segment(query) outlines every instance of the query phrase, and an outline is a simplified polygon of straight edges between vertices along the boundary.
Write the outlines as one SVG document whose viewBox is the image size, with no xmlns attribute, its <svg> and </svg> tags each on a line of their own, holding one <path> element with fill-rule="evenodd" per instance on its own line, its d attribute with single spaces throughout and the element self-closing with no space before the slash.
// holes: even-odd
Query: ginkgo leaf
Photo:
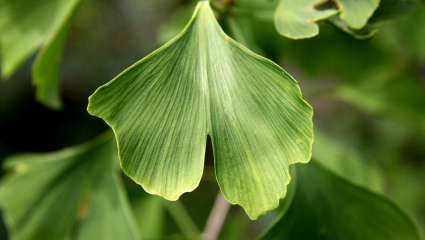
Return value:
<svg viewBox="0 0 425 240">
<path fill-rule="evenodd" d="M 360 29 L 364 27 L 369 19 L 373 14 L 378 7 L 381 0 L 355 0 L 357 1 L 349 0 L 334 0 L 338 6 L 340 12 L 339 17 L 347 23 L 347 25 L 354 29 Z"/>
<path fill-rule="evenodd" d="M 54 34 L 45 44 L 38 55 L 34 63 L 32 71 L 33 79 L 34 84 L 37 86 L 36 91 L 36 99 L 52 109 L 58 109 L 62 107 L 59 90 L 59 67 L 60 59 L 71 22 L 69 17 L 59 31 Z"/>
<path fill-rule="evenodd" d="M 331 23 L 342 31 L 352 36 L 357 39 L 362 40 L 368 39 L 372 37 L 378 32 L 378 28 L 373 27 L 369 24 L 358 30 L 353 28 L 349 26 L 347 22 L 336 16 L 329 19 Z"/>
<path fill-rule="evenodd" d="M 321 20 L 329 19 L 335 24 L 340 27 L 345 31 L 358 35 L 363 32 L 359 30 L 366 26 L 368 21 L 379 6 L 380 0 L 333 0 L 302 0 L 298 1 L 288 0 L 280 0 L 275 13 L 275 25 L 278 32 L 283 36 L 294 39 L 315 37 L 319 32 L 319 27 L 317 22 Z M 331 17 L 336 20 L 330 19 Z"/>
<path fill-rule="evenodd" d="M 141 233 L 145 239 L 161 239 L 165 238 L 164 234 L 166 225 L 166 209 L 163 198 L 158 197 L 153 195 L 147 195 L 136 200 L 132 202 L 132 209 L 139 229 Z M 146 221 L 147 218 L 150 221 Z M 183 221 L 183 219 L 180 220 Z"/>
<path fill-rule="evenodd" d="M 16 70 L 37 48 L 42 47 L 33 68 L 33 75 L 37 98 L 42 103 L 52 108 L 59 108 L 61 104 L 58 91 L 58 70 L 59 60 L 71 18 L 81 0 L 41 0 L 37 1 L 19 0 L 0 0 L 0 23 L 1 73 L 1 77 L 5 79 L 11 76 Z"/>
<path fill-rule="evenodd" d="M 294 182 L 296 185 L 295 196 L 290 207 L 267 232 L 262 239 L 272 240 L 277 239 L 339 240 L 421 240 L 419 233 L 413 221 L 399 208 L 385 197 L 378 195 L 355 185 L 334 174 L 314 161 L 307 165 L 297 166 L 296 178 Z"/>
<path fill-rule="evenodd" d="M 25 154 L 12 157 L 6 161 L 7 167 L 11 173 L 0 184 L 0 207 L 3 211 L 12 240 L 44 240 L 71 239 L 71 236 L 78 236 L 77 239 L 85 240 L 92 239 L 102 236 L 101 239 L 138 239 L 136 226 L 118 178 L 116 152 L 115 146 L 110 135 L 103 136 L 92 142 L 75 147 L 51 153 Z"/>
<path fill-rule="evenodd" d="M 336 27 L 358 39 L 367 39 L 373 37 L 378 31 L 381 26 L 386 22 L 390 20 L 395 20 L 401 17 L 409 14 L 420 8 L 421 0 L 380 0 L 379 7 L 374 11 L 372 16 L 366 15 L 364 19 L 368 18 L 367 24 L 360 29 L 356 29 L 351 26 L 345 21 L 340 18 L 336 17 L 331 18 L 330 20 Z"/>
<path fill-rule="evenodd" d="M 160 195 L 169 200 L 175 200 L 185 192 L 191 191 L 197 187 L 202 176 L 207 135 L 211 137 L 215 161 L 215 172 L 220 187 L 226 199 L 232 203 L 241 205 L 252 219 L 266 211 L 276 207 L 280 199 L 285 195 L 286 187 L 290 180 L 289 165 L 298 162 L 308 162 L 311 154 L 312 136 L 312 109 L 302 98 L 298 83 L 276 64 L 255 54 L 230 38 L 222 31 L 208 2 L 203 0 L 197 4 L 194 14 L 185 29 L 168 43 L 126 70 L 110 82 L 101 87 L 89 98 L 88 112 L 105 120 L 114 131 L 117 140 L 121 165 L 125 173 L 144 188 L 147 192 Z"/>
<path fill-rule="evenodd" d="M 315 139 L 313 147 L 313 158 L 325 167 L 334 173 L 358 185 L 366 188 L 375 192 L 382 192 L 383 186 L 381 173 L 378 168 L 373 162 L 367 161 L 368 159 L 356 149 L 352 145 L 346 144 L 337 138 L 335 139 L 320 131 L 316 131 L 314 135 Z"/>
<path fill-rule="evenodd" d="M 274 20 L 277 31 L 283 36 L 295 39 L 314 37 L 319 33 L 319 26 L 317 25 L 317 21 L 325 19 L 338 13 L 338 11 L 333 4 L 328 4 L 326 0 L 299 0 L 295 1 L 291 0 L 280 0 L 275 13 L 275 18 Z"/>
<path fill-rule="evenodd" d="M 104 177 L 103 181 L 99 181 L 92 191 L 88 214 L 78 229 L 78 239 L 83 240 L 100 239 L 105 240 L 128 239 L 139 239 L 137 225 L 134 219 L 128 202 L 124 190 L 118 175 L 116 174 L 111 174 Z"/>
</svg>

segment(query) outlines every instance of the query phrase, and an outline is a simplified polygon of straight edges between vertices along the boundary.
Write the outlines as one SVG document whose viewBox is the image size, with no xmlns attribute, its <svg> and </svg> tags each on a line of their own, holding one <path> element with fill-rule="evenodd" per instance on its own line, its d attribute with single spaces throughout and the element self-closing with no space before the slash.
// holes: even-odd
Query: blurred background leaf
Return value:
<svg viewBox="0 0 425 240">
<path fill-rule="evenodd" d="M 61 54 L 66 35 L 72 16 L 78 5 L 79 0 L 66 1 L 66 0 L 51 0 L 32 1 L 18 0 L 14 1 L 6 0 L 0 0 L 0 32 L 1 78 L 9 78 L 17 69 L 37 48 L 43 47 L 34 66 L 34 82 L 37 88 L 37 98 L 47 106 L 57 109 L 61 106 L 58 91 L 58 77 L 59 57 Z"/>
<path fill-rule="evenodd" d="M 284 36 L 289 38 L 296 39 L 309 38 L 315 36 L 319 33 L 319 28 L 317 21 L 326 19 L 333 15 L 337 14 L 338 10 L 334 4 L 323 5 L 323 0 L 306 0 L 300 1 L 280 0 L 275 15 L 275 23 L 277 31 Z"/>
<path fill-rule="evenodd" d="M 4 211 L 5 219 L 10 231 L 11 239 L 68 239 L 74 236 L 78 239 L 91 239 L 98 237 L 105 239 L 139 239 L 138 232 L 124 192 L 117 174 L 118 167 L 117 154 L 111 135 L 107 134 L 89 143 L 55 152 L 42 154 L 36 154 L 18 155 L 7 160 L 6 165 L 10 173 L 1 183 L 0 196 L 0 206 Z"/>
<path fill-rule="evenodd" d="M 313 157 L 324 166 L 331 170 L 336 174 L 343 178 L 345 178 L 356 184 L 377 192 L 383 191 L 382 180 L 381 174 L 378 167 L 364 158 L 358 150 L 351 146 L 346 145 L 316 131 L 315 136 L 315 140 L 313 152 Z"/>
<path fill-rule="evenodd" d="M 317 239 L 348 240 L 364 240 L 371 239 L 376 240 L 383 239 L 387 240 L 391 239 L 420 240 L 420 235 L 415 225 L 408 216 L 399 209 L 396 205 L 384 198 L 355 185 L 333 174 L 315 162 L 307 165 L 301 165 L 297 166 L 296 193 L 291 206 L 286 214 L 264 235 L 262 239 L 306 239 L 313 240 Z"/>
</svg>

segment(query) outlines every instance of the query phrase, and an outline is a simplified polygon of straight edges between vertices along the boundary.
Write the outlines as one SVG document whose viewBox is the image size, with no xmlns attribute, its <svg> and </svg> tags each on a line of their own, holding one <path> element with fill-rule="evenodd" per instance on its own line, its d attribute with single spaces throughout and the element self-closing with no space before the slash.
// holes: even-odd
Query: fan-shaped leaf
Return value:
<svg viewBox="0 0 425 240">
<path fill-rule="evenodd" d="M 339 8 L 340 14 L 339 13 L 340 18 L 346 22 L 348 26 L 354 29 L 360 29 L 364 27 L 369 19 L 373 14 L 378 7 L 381 0 L 355 0 L 357 1 L 350 0 L 335 0 Z"/>
<path fill-rule="evenodd" d="M 250 216 L 254 218 L 268 210 L 277 206 L 280 198 L 284 196 L 286 187 L 290 179 L 288 168 L 290 164 L 309 161 L 312 142 L 312 109 L 302 98 L 297 82 L 276 64 L 255 54 L 228 37 L 219 26 L 207 1 L 201 1 L 197 6 L 193 16 L 183 31 L 175 38 L 150 55 L 130 67 L 110 82 L 100 88 L 90 97 L 88 111 L 92 114 L 103 118 L 114 130 L 118 143 L 120 160 L 124 171 L 148 192 L 160 195 L 170 200 L 176 200 L 184 192 L 191 191 L 198 186 L 202 175 L 207 134 L 211 137 L 214 151 L 216 176 L 220 187 L 228 201 L 242 205 Z"/>
<path fill-rule="evenodd" d="M 0 189 L 0 207 L 4 210 L 5 218 L 11 234 L 11 238 L 17 240 L 47 240 L 68 239 L 72 236 L 78 236 L 78 239 L 138 239 L 134 221 L 129 211 L 129 207 L 121 188 L 117 174 L 116 149 L 110 136 L 103 136 L 95 141 L 79 146 L 51 153 L 29 154 L 12 157 L 6 162 L 9 170 L 14 171 L 2 181 Z"/>
<path fill-rule="evenodd" d="M 315 140 L 313 148 L 313 158 L 325 167 L 329 169 L 334 173 L 358 185 L 366 188 L 375 192 L 382 192 L 383 186 L 381 173 L 374 162 L 368 161 L 363 154 L 355 149 L 352 145 L 347 145 L 339 139 L 334 139 L 320 131 L 315 131 Z"/>
<path fill-rule="evenodd" d="M 385 198 L 360 187 L 356 186 L 332 173 L 313 161 L 309 164 L 297 167 L 296 190 L 295 196 L 289 209 L 273 226 L 265 235 L 263 239 L 271 240 L 272 239 L 329 240 L 420 240 L 420 236 L 417 228 L 410 218 L 394 204 Z"/>
<path fill-rule="evenodd" d="M 366 31 L 361 31 L 379 5 L 380 0 L 358 0 L 354 1 L 350 0 L 302 0 L 298 1 L 288 0 L 280 0 L 275 13 L 275 25 L 278 32 L 283 36 L 295 39 L 315 37 L 319 32 L 318 21 L 328 19 L 332 16 L 331 21 L 336 25 L 345 31 L 364 37 L 366 36 Z"/>
<path fill-rule="evenodd" d="M 80 0 L 41 0 L 37 1 L 19 0 L 0 0 L 0 23 L 1 73 L 1 78 L 9 78 L 15 71 L 37 48 L 42 47 L 42 49 L 33 68 L 34 82 L 36 86 L 37 95 L 37 99 L 47 106 L 54 108 L 59 108 L 61 104 L 58 91 L 58 70 L 59 60 L 70 22 L 71 17 L 77 7 Z"/>
<path fill-rule="evenodd" d="M 283 36 L 295 39 L 314 37 L 319 33 L 319 28 L 317 24 L 317 21 L 325 19 L 333 15 L 337 14 L 338 10 L 331 5 L 326 6 L 322 8 L 320 7 L 327 2 L 323 0 L 300 0 L 296 1 L 290 0 L 280 0 L 275 15 L 275 23 L 277 31 Z"/>
</svg>

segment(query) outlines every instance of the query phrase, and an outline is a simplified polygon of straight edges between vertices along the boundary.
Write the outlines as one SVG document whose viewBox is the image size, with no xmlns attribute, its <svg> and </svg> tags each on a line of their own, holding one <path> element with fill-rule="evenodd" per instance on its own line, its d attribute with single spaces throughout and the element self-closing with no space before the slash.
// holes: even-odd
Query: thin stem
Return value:
<svg viewBox="0 0 425 240">
<path fill-rule="evenodd" d="M 201 234 L 200 230 L 198 228 L 188 213 L 184 206 L 181 202 L 177 201 L 178 202 L 168 202 L 165 204 L 169 212 L 180 229 L 187 239 L 199 239 Z"/>
<path fill-rule="evenodd" d="M 202 235 L 202 239 L 205 240 L 215 240 L 217 239 L 219 235 L 225 220 L 228 212 L 230 208 L 230 204 L 226 201 L 221 193 L 219 193 L 216 199 L 212 209 L 208 218 L 204 232 Z"/>
</svg>

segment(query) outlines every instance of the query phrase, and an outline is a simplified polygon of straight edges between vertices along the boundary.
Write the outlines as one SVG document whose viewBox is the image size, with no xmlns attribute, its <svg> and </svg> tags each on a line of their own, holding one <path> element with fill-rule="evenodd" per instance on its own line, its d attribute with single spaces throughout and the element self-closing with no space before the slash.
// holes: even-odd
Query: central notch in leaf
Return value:
<svg viewBox="0 0 425 240">
<path fill-rule="evenodd" d="M 297 162 L 306 163 L 310 160 L 313 136 L 312 109 L 303 99 L 297 82 L 281 68 L 269 60 L 257 55 L 228 37 L 220 27 L 207 1 L 200 1 L 197 6 L 192 18 L 181 33 L 163 46 L 124 71 L 111 81 L 98 89 L 89 99 L 88 111 L 93 115 L 100 117 L 106 121 L 114 131 L 117 141 L 121 165 L 125 173 L 144 188 L 147 192 L 160 195 L 169 200 L 176 200 L 185 192 L 192 191 L 198 186 L 202 176 L 207 135 L 211 137 L 214 153 L 216 177 L 221 190 L 228 201 L 242 206 L 251 218 L 255 218 L 267 211 L 276 207 L 286 191 L 286 185 L 290 182 L 289 165 Z"/>
</svg>

